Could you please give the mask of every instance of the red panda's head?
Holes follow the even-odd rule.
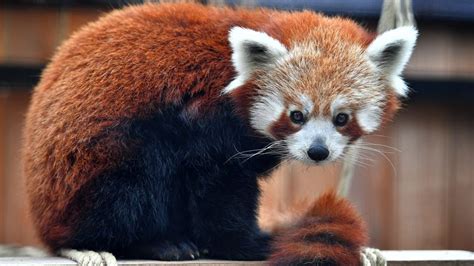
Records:
[[[255,88],[246,97],[248,104],[247,111],[251,126],[257,131],[283,144],[288,157],[310,163],[332,161],[342,156],[347,146],[365,134],[372,133],[394,114],[399,105],[398,97],[406,96],[408,89],[400,75],[412,52],[417,36],[417,31],[412,27],[402,27],[384,33],[375,38],[368,46],[353,41],[349,38],[337,35],[337,31],[330,30],[320,27],[311,32],[301,41],[290,42],[287,46],[265,33],[235,26],[230,32],[229,39],[233,51],[232,60],[238,76],[224,89],[224,93],[235,95],[249,87]]]

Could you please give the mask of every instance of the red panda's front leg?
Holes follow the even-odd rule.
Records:
[[[338,197],[333,193],[326,193],[315,202],[302,220],[295,226],[287,230],[283,230],[275,240],[272,253],[270,260],[270,265],[298,265],[302,264],[315,265],[360,265],[362,246],[366,246],[368,238],[365,225],[352,205],[346,200]]]

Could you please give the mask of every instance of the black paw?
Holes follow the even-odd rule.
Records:
[[[153,253],[155,253],[156,259],[169,261],[186,260],[190,260],[199,259],[200,255],[198,248],[190,241],[186,241],[174,242],[166,241],[154,247]]]
[[[176,241],[170,241],[164,240],[156,243],[150,244],[143,246],[133,248],[126,253],[128,253],[127,257],[137,259],[148,259],[168,261],[191,260],[199,259],[200,255],[198,248],[192,242],[188,240]]]

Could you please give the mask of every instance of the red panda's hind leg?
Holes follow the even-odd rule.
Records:
[[[360,265],[360,254],[362,247],[367,244],[367,235],[365,226],[355,209],[347,200],[338,197],[332,192],[323,195],[314,203],[301,221],[295,226],[287,230],[282,231],[273,244],[273,251],[270,258],[270,265],[297,265],[301,264],[316,265]]]

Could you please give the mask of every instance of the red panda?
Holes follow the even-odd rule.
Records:
[[[258,178],[266,176],[283,160],[297,160],[314,165],[338,160],[355,140],[374,131],[393,116],[399,106],[399,98],[408,92],[400,76],[414,46],[417,33],[412,27],[404,27],[387,32],[375,38],[351,20],[325,17],[310,11],[288,12],[264,9],[253,10],[210,7],[194,4],[146,4],[112,12],[78,31],[60,47],[42,74],[41,80],[34,91],[25,126],[23,156],[32,216],[41,240],[53,251],[69,248],[111,252],[119,258],[174,260],[196,259],[200,257],[247,260],[271,259],[274,264],[308,263],[350,265],[359,262],[358,251],[367,238],[360,218],[348,203],[329,194],[319,199],[300,223],[275,237],[261,231],[255,221],[259,195]]]

